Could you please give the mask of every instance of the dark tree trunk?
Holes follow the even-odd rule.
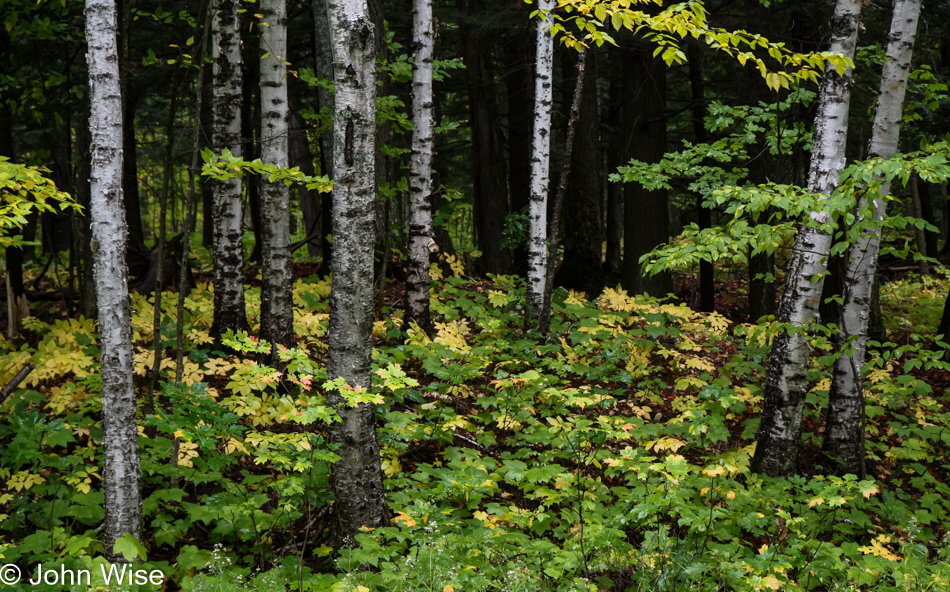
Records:
[[[314,21],[315,59],[315,73],[326,80],[332,80],[334,75],[332,70],[333,56],[326,2],[322,0],[312,0],[312,14]],[[328,238],[332,233],[331,223],[332,213],[332,192],[321,195],[320,204],[320,220],[321,228],[320,241],[323,261],[320,270],[321,275],[328,272],[333,250],[331,242]],[[319,140],[320,146],[319,160],[321,173],[333,178],[333,164],[334,160],[333,147],[334,132],[332,126],[321,135]],[[327,89],[317,88],[317,109],[326,107],[332,110],[334,106],[333,96]]]
[[[289,131],[289,155],[291,167],[298,167],[306,175],[315,176],[314,160],[305,124],[299,113],[299,104],[298,93],[302,91],[299,85],[295,83],[296,78],[290,77],[289,82],[289,104],[290,114]],[[322,253],[322,239],[320,230],[321,214],[320,194],[316,191],[308,190],[304,185],[294,185],[298,197],[303,217],[304,233],[305,238],[310,237],[307,243],[308,254],[312,257],[320,257]]]
[[[595,52],[588,51],[584,83],[571,158],[571,165],[564,205],[563,219],[567,221],[563,231],[564,259],[554,281],[558,285],[586,292],[592,298],[598,296],[604,289],[604,280],[602,256],[603,250],[603,218],[602,213],[604,172],[602,168],[596,75]],[[574,87],[577,81],[576,52],[571,51],[563,53],[565,89]]]
[[[49,135],[49,144],[52,154],[51,177],[58,188],[68,191],[72,184],[72,155],[71,136],[69,128],[63,129],[57,124],[51,131]],[[68,249],[71,244],[71,215],[66,212],[56,211],[52,212],[43,212],[40,217],[42,228],[42,246],[43,252],[51,254],[58,254]],[[64,119],[68,122],[71,116],[66,112]]]
[[[248,161],[260,158],[260,147],[259,143],[261,124],[259,101],[259,80],[260,76],[259,39],[258,35],[251,35],[244,39],[244,60],[245,68],[243,82],[242,137],[244,157]],[[261,264],[261,248],[262,244],[261,227],[260,177],[256,175],[246,175],[243,180],[251,219],[251,224],[255,237],[254,246],[248,258],[249,263]],[[243,20],[242,27],[246,27]]]
[[[533,76],[533,60],[534,46],[532,36],[528,28],[528,11],[524,15],[524,25],[508,33],[505,38],[505,56],[508,67],[505,77],[507,96],[507,105],[509,177],[508,179],[511,211],[517,213],[525,212],[528,206],[530,191],[530,167],[525,164],[530,162],[531,154],[534,91]],[[511,272],[523,277],[527,276],[527,250],[525,244],[521,244],[513,251]]]
[[[21,302],[25,302],[23,279],[24,252],[22,248],[8,247],[5,250],[6,258],[7,282],[6,291],[8,318],[8,335],[12,338],[18,337],[20,332]],[[8,157],[12,162],[15,157],[12,129],[13,115],[4,112],[0,120],[0,155]],[[9,232],[13,235],[19,234],[19,230],[14,229]]]
[[[834,256],[829,258],[827,269],[821,294],[821,299],[818,306],[820,321],[826,325],[838,324],[840,320],[841,305],[840,298],[844,290],[843,280],[847,270],[844,259],[840,256]]]
[[[692,122],[695,139],[697,143],[707,142],[708,136],[704,123],[706,109],[702,62],[703,52],[696,43],[688,43],[688,69],[692,101]],[[715,293],[714,266],[711,261],[700,261],[700,310],[704,312],[711,312],[715,310]],[[696,200],[697,223],[700,229],[711,228],[711,211],[703,207],[701,196],[697,195]],[[752,302],[752,295],[750,289],[750,302]],[[750,269],[750,276],[754,276]],[[774,301],[774,291],[772,296]]]
[[[123,108],[123,159],[122,182],[126,219],[128,226],[127,262],[131,277],[142,278],[148,271],[150,256],[149,251],[145,244],[139,191],[135,131],[135,114],[138,105],[137,98],[133,96],[127,96],[124,101]]]
[[[83,117],[76,128],[76,148],[77,156],[76,177],[74,194],[78,203],[84,208],[82,214],[75,213],[77,242],[80,249],[80,312],[84,317],[94,319],[98,317],[98,310],[93,271],[93,253],[91,247],[92,230],[90,224],[91,219],[89,214],[91,161],[90,145],[91,139],[87,118]]]
[[[666,77],[667,68],[661,60],[653,58],[651,48],[627,49],[623,65],[624,87],[623,128],[625,162],[632,158],[648,163],[659,162],[666,150],[666,130],[667,120],[665,112]],[[668,273],[646,276],[641,274],[640,257],[669,240],[669,221],[668,198],[665,191],[647,191],[639,183],[626,183],[624,190],[625,204],[623,286],[629,293],[647,293],[660,297],[672,292],[672,276]]]
[[[471,18],[480,15],[484,12],[481,0],[459,0],[459,6],[468,18],[461,28],[461,35],[469,95],[470,124],[472,137],[472,148],[473,208],[475,220],[476,245],[482,254],[478,262],[479,271],[483,273],[507,273],[510,263],[510,254],[501,248],[502,233],[508,212],[508,194],[506,166],[500,128],[500,119],[495,101],[495,81],[490,62],[492,43],[487,40],[484,34],[471,24]]]
[[[766,275],[770,274],[774,277],[775,270],[774,263],[774,257],[763,253],[756,255],[750,255],[749,260],[749,321],[754,323],[761,317],[774,314],[776,301],[775,283],[755,278],[760,274]]]
[[[198,179],[200,186],[203,216],[202,221],[202,245],[208,248],[213,248],[214,236],[213,191],[211,182],[199,174]],[[201,138],[202,146],[213,146],[212,141],[213,111],[212,76],[205,76],[205,81],[202,87],[202,92],[200,112]]]
[[[622,54],[619,48],[611,47],[608,51],[611,75],[609,80],[607,116],[600,123],[607,140],[606,163],[608,174],[616,172],[619,166],[623,165],[622,154],[624,145],[622,130],[623,96]],[[606,248],[604,268],[605,281],[610,285],[616,285],[620,280],[622,272],[623,206],[623,184],[610,182],[607,187],[606,220]]]
[[[946,299],[940,323],[935,333],[935,336],[939,336],[941,341],[944,343],[950,343],[950,294]],[[950,348],[946,351],[950,352]]]
[[[931,192],[932,183],[930,184],[918,179],[920,204],[921,208],[921,217],[931,225],[938,227],[932,201]],[[936,258],[939,252],[938,244],[939,238],[939,232],[929,231],[925,230],[924,233],[927,256]]]

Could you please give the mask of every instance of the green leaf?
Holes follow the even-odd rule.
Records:
[[[131,533],[124,533],[121,537],[116,540],[113,547],[113,552],[122,555],[127,562],[143,561],[147,561],[147,550]]]

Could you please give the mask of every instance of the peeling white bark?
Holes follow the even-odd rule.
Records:
[[[281,181],[271,183],[264,177],[261,182],[261,238],[262,280],[260,337],[273,344],[293,345],[292,276],[290,242],[290,209],[289,188]],[[288,101],[286,57],[287,49],[287,31],[286,0],[261,0],[262,28],[262,48],[264,55],[261,65],[261,157],[264,163],[288,167]]]
[[[248,329],[244,302],[243,235],[241,223],[241,178],[232,178],[227,181],[212,181],[214,230],[213,260],[214,264],[214,318],[211,330],[212,336],[218,337],[228,329],[239,331]],[[241,132],[242,81],[242,64],[238,15],[239,0],[216,0],[213,4],[213,121],[212,140],[216,153],[228,148],[235,157],[242,155]]]
[[[131,315],[127,284],[126,246],[128,232],[123,204],[122,179],[122,115],[116,37],[116,8],[114,0],[87,0],[85,7],[91,113],[91,210],[95,284],[98,306],[101,358],[103,446],[104,450],[103,484],[105,517],[104,530],[106,556],[113,561],[119,560],[112,551],[115,541],[127,532],[141,540],[141,501],[139,487],[140,466],[137,442],[136,405],[132,382]]]
[[[763,414],[757,437],[757,448],[752,464],[753,470],[773,476],[787,476],[795,473],[801,434],[801,421],[806,389],[806,374],[810,359],[809,350],[802,328],[817,317],[827,261],[832,244],[832,236],[826,232],[802,225],[799,229],[788,264],[785,289],[779,307],[777,322],[789,324],[795,329],[778,333],[774,338],[769,359]],[[808,184],[809,192],[830,195],[836,188],[839,175],[846,163],[845,153],[850,99],[851,70],[839,74],[830,66],[821,85]],[[860,13],[864,2],[860,0],[837,0],[831,29],[832,37],[830,51],[854,58]],[[812,219],[821,223],[827,222],[831,215],[829,211],[821,210],[811,214]]]
[[[352,387],[370,388],[374,292],[373,275],[375,235],[375,97],[376,81],[375,29],[369,15],[367,0],[329,0],[328,11],[334,60],[335,99],[334,120],[334,192],[332,206],[333,251],[328,376],[332,379],[341,377]],[[333,481],[338,534],[343,540],[356,536],[362,526],[373,527],[388,525],[389,512],[385,497],[373,405],[367,404],[348,408],[338,393],[331,393],[329,400],[343,420],[329,427],[329,441],[340,445],[336,452],[341,459],[334,465]]]
[[[543,307],[548,265],[547,208],[550,170],[551,118],[553,87],[552,83],[554,39],[550,32],[552,22],[550,12],[554,10],[555,0],[539,0],[538,7],[540,12],[537,25],[535,101],[530,181],[529,214],[527,309],[526,325],[531,326],[536,324]]]
[[[880,249],[881,231],[868,229],[849,250],[839,349],[844,352],[836,363],[827,413],[824,451],[836,464],[835,468],[838,472],[864,475],[864,427],[862,370],[865,362],[872,290]],[[881,79],[869,153],[871,157],[889,158],[897,152],[905,92],[911,64],[921,0],[895,0],[885,62]],[[882,221],[885,214],[886,203],[881,197],[890,191],[887,184],[873,202],[873,220]],[[867,207],[867,200],[863,196],[858,203],[859,212]]]
[[[409,229],[409,271],[407,285],[407,319],[415,322],[426,331],[430,331],[429,290],[430,285],[429,266],[430,247],[433,243],[432,237],[431,190],[431,169],[434,149],[433,84],[432,65],[434,50],[432,0],[414,0],[413,21],[413,50],[412,111],[413,129],[409,179],[410,198]]]

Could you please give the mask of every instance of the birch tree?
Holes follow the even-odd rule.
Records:
[[[864,433],[862,369],[865,362],[872,288],[880,252],[881,228],[877,226],[866,230],[849,250],[838,347],[842,354],[836,362],[829,398],[823,451],[836,463],[835,470],[840,473],[854,473],[864,476]],[[905,92],[912,58],[921,0],[895,0],[883,71],[880,83],[869,153],[870,157],[890,158],[897,152]],[[889,192],[889,184],[885,184],[880,193],[873,198],[873,221],[880,222],[885,217],[886,203],[883,198]],[[858,203],[858,211],[864,211],[869,204],[863,195]]]
[[[547,220],[550,161],[553,58],[554,39],[550,32],[552,23],[550,14],[555,6],[554,0],[539,0],[538,23],[537,28],[534,124],[530,170],[529,223],[528,252],[527,326],[536,326],[543,309],[548,265]]]
[[[293,341],[292,276],[290,242],[290,218],[289,187],[282,181],[271,182],[265,177],[262,181],[261,205],[262,271],[261,314],[260,337],[273,344],[291,346]],[[261,158],[265,163],[288,167],[288,102],[286,57],[287,33],[286,0],[261,0],[262,24],[262,42],[264,53],[261,66]]]
[[[375,101],[376,75],[375,28],[369,16],[367,0],[328,0],[328,12],[334,61],[335,101],[333,125],[334,137],[334,183],[332,207],[333,259],[330,306],[328,377],[332,379],[342,378],[351,389],[370,389],[374,292],[373,273],[375,234]],[[338,535],[348,542],[363,526],[376,527],[388,525],[389,511],[386,503],[373,405],[366,403],[349,407],[342,395],[332,390],[329,399],[342,420],[329,427],[329,441],[338,445],[333,482]]]
[[[122,180],[122,108],[116,40],[116,0],[87,0],[85,9],[88,50],[87,57],[91,106],[91,191],[92,247],[94,255],[94,278],[99,309],[99,345],[101,349],[102,421],[104,457],[103,480],[105,518],[104,523],[105,551],[110,560],[118,560],[113,551],[115,541],[128,533],[141,540],[142,513],[139,486],[140,471],[135,397],[132,384],[131,315],[127,283],[126,245],[128,232],[123,204]]]
[[[216,339],[228,329],[238,331],[248,329],[245,309],[241,201],[241,178],[233,177],[225,180],[212,180],[214,236],[213,254],[214,266],[214,318],[210,334]],[[215,13],[213,19],[213,121],[212,140],[216,153],[227,149],[235,156],[241,156],[242,64],[238,15],[239,0],[215,0]]]
[[[409,238],[409,271],[407,285],[407,319],[415,322],[428,333],[430,329],[429,290],[430,283],[429,268],[430,247],[435,246],[432,238],[431,189],[431,168],[434,140],[433,99],[433,74],[432,70],[434,47],[432,0],[414,0],[413,19],[413,48],[412,111],[413,129],[409,179],[410,201]]]
[[[809,349],[806,341],[805,326],[816,319],[832,237],[822,226],[831,222],[832,213],[826,208],[809,214],[815,224],[801,225],[793,246],[787,269],[785,289],[780,303],[777,319],[786,328],[775,336],[769,358],[762,417],[757,436],[757,447],[752,463],[753,470],[773,476],[788,476],[795,472],[801,433],[802,414],[806,391],[806,374],[809,363]],[[829,63],[821,85],[808,184],[809,192],[830,195],[837,185],[839,174],[846,164],[845,148],[847,140],[851,77],[851,68],[838,69]],[[853,59],[855,51],[860,13],[863,4],[861,0],[837,0],[831,27],[831,51]]]

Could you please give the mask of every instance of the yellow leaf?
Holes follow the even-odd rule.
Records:
[[[413,518],[404,512],[400,512],[394,519],[393,517],[393,522],[400,522],[404,523],[406,527],[411,527],[416,525],[417,523]]]
[[[768,576],[761,581],[764,586],[773,590],[779,590],[781,586],[781,582],[773,576]]]
[[[443,588],[443,592],[454,592],[454,587],[451,585],[445,585]]]
[[[823,498],[819,497],[816,497],[809,502],[809,507],[814,507],[820,505],[824,502]]]

